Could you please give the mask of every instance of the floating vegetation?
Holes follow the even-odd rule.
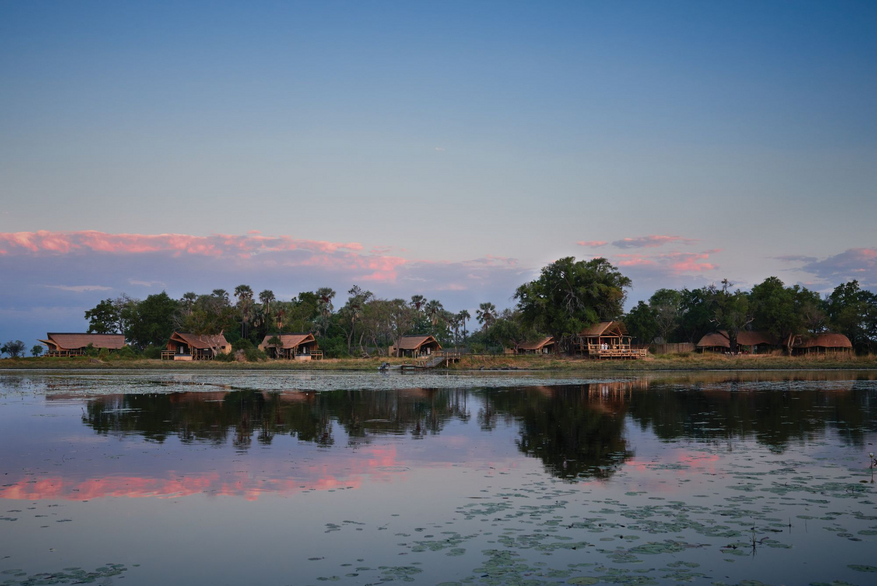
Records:
[[[877,573],[877,566],[866,565],[852,564],[847,566],[854,571],[869,573]]]
[[[3,586],[39,586],[59,584],[88,584],[122,575],[127,569],[124,564],[109,563],[90,572],[78,567],[71,567],[65,568],[61,571],[52,573],[44,572],[29,575],[25,572],[17,569],[0,571],[0,575],[10,575],[14,577],[0,582]]]

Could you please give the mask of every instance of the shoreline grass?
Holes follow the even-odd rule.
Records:
[[[814,357],[796,357],[761,355],[730,356],[702,354],[656,355],[643,360],[616,361],[547,356],[465,356],[456,364],[447,369],[433,369],[442,372],[490,370],[564,372],[596,372],[600,373],[665,371],[670,370],[794,370],[811,369],[860,370],[877,369],[877,355],[837,357],[829,355]],[[317,361],[291,361],[269,360],[254,362],[234,362],[206,361],[188,362],[119,358],[100,359],[92,357],[60,358],[37,357],[0,360],[0,369],[23,370],[72,370],[85,369],[120,370],[176,370],[209,371],[273,370],[282,371],[351,371],[374,372],[385,362],[395,365],[411,363],[410,359],[379,357],[367,358],[328,359]]]

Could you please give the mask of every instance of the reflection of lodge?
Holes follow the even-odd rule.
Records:
[[[313,334],[308,333],[304,334],[298,334],[266,335],[259,347],[259,349],[265,352],[270,358],[274,358],[292,360],[303,360],[320,359],[324,356],[320,350]]]
[[[515,349],[515,353],[520,354],[534,354],[549,355],[554,351],[556,344],[553,337],[547,337],[534,342],[529,342],[518,345]]]
[[[597,323],[578,334],[576,352],[594,358],[607,359],[611,358],[632,359],[645,358],[648,350],[631,348],[631,336],[629,336],[626,328],[622,322],[614,321]]]
[[[222,332],[216,335],[194,334],[174,332],[161,356],[161,359],[190,361],[195,360],[210,360],[221,354],[231,353],[231,346],[227,341]]]
[[[47,333],[47,338],[38,340],[48,347],[47,357],[61,357],[80,356],[84,355],[89,346],[98,350],[103,349],[117,351],[125,346],[125,338],[123,334],[100,334],[78,333]]]

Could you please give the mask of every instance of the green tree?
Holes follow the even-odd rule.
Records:
[[[347,345],[347,352],[352,355],[352,351],[353,341],[357,333],[357,326],[361,320],[366,306],[373,299],[373,294],[369,291],[364,290],[358,286],[354,285],[348,292],[349,297],[347,302],[343,308],[339,311],[339,322],[346,335]],[[359,327],[359,346],[362,351],[362,343],[365,333],[363,329]]]
[[[9,355],[13,359],[18,357],[23,356],[26,347],[24,343],[20,340],[14,340],[8,342],[1,347],[0,348],[0,353],[5,353]]]
[[[442,316],[444,309],[440,301],[436,300],[429,300],[425,306],[425,312],[429,320],[432,327],[432,334],[436,335],[436,327]]]
[[[237,300],[237,306],[241,321],[241,338],[247,338],[249,331],[249,325],[253,317],[253,302],[254,294],[252,288],[247,285],[243,284],[236,287],[234,293]]]
[[[644,344],[650,344],[659,332],[659,326],[653,309],[643,301],[639,301],[636,306],[627,313],[624,318],[624,322],[631,336]]]
[[[848,337],[857,351],[871,351],[877,338],[877,295],[861,288],[857,279],[836,287],[825,301],[825,307],[830,327],[834,330],[844,334]]]
[[[410,306],[418,312],[422,310],[425,305],[427,301],[423,295],[418,295],[411,296]]]
[[[752,310],[754,328],[772,335],[783,345],[787,353],[791,354],[793,344],[796,336],[805,333],[813,321],[812,317],[819,307],[819,294],[799,286],[786,287],[780,279],[772,276],[755,286],[749,294]]]
[[[125,320],[126,310],[131,304],[136,302],[124,294],[115,299],[109,298],[99,302],[95,307],[85,312],[85,319],[89,321],[88,333],[109,334],[124,333],[126,325]]]
[[[697,289],[684,289],[680,292],[681,298],[680,306],[679,331],[682,338],[695,345],[705,335],[715,329],[712,321],[714,316],[710,305],[713,293],[710,288],[705,287]]]
[[[333,311],[333,306],[332,301],[337,292],[327,286],[316,290],[317,304],[319,315],[319,325],[323,336],[325,337],[328,331],[329,325],[329,319]]]
[[[151,295],[142,301],[134,304],[126,311],[128,324],[125,334],[129,344],[143,350],[148,346],[161,347],[165,345],[173,332],[175,316],[179,309],[179,303],[164,292]]]
[[[482,324],[482,330],[488,329],[496,321],[497,311],[495,305],[489,302],[480,303],[478,310],[476,312],[476,318],[479,323]]]
[[[748,295],[739,290],[731,292],[732,283],[724,278],[721,289],[711,287],[711,307],[713,311],[712,322],[720,329],[726,330],[728,336],[731,354],[737,354],[737,340],[740,331],[753,321]]]
[[[44,352],[44,348],[42,345],[38,344],[33,346],[31,350],[31,354],[33,357],[37,357],[41,356]]]
[[[466,322],[471,319],[471,315],[468,311],[464,309],[459,312],[457,316],[461,324],[463,340],[465,341],[467,337]]]
[[[660,336],[665,343],[670,342],[670,336],[679,326],[679,322],[682,311],[682,294],[675,290],[662,288],[657,290],[650,298],[648,304],[653,314],[657,330],[656,335]]]
[[[627,288],[631,285],[630,279],[624,276],[604,258],[598,258],[588,261],[577,261],[572,257],[566,257],[554,262],[542,269],[539,278],[518,288],[515,294],[524,324],[536,330],[545,332],[555,337],[561,346],[568,350],[572,339],[583,329],[601,320],[615,320],[622,315]]]

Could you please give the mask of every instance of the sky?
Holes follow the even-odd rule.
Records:
[[[727,279],[744,290],[772,275],[824,292],[852,278],[877,291],[877,39],[875,2],[506,2],[3,2],[0,14],[0,340],[21,339],[29,346],[48,331],[86,331],[84,312],[106,297],[227,290],[244,283],[288,301],[300,292],[330,285],[342,303],[353,284],[388,298],[423,295],[456,312],[489,300],[501,308],[514,305],[514,290],[559,257],[607,258],[633,281],[627,306],[662,287],[697,287]]]

